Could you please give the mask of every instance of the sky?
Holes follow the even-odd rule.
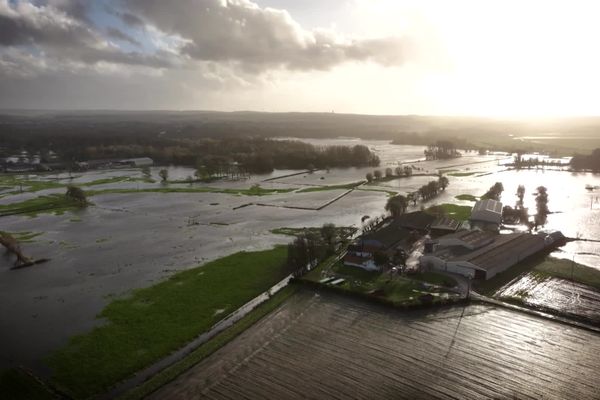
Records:
[[[298,111],[374,114],[395,114],[501,116],[549,116],[600,115],[600,52],[596,51],[600,33],[600,1],[475,0],[127,0],[0,0],[0,109],[126,109]]]

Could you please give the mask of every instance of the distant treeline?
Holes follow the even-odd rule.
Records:
[[[277,140],[261,138],[181,139],[149,137],[141,141],[131,140],[129,144],[121,138],[116,140],[111,139],[93,140],[84,137],[73,143],[66,143],[53,147],[63,161],[83,161],[120,158],[150,157],[158,164],[169,164],[184,165],[196,167],[203,166],[209,170],[233,163],[237,163],[246,171],[254,173],[263,173],[278,169],[313,169],[317,168],[379,166],[380,159],[364,145],[346,146],[318,146],[295,140]],[[41,153],[44,159],[46,152],[42,148]]]
[[[586,155],[576,154],[571,161],[571,165],[572,169],[577,170],[590,170],[594,172],[600,172],[600,149],[596,148],[590,155]]]

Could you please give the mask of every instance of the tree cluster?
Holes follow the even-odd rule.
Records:
[[[411,176],[413,171],[411,166],[399,166],[393,169],[391,168],[386,168],[385,173],[385,178],[390,179],[397,177],[407,177]],[[366,178],[368,182],[377,181],[383,179],[384,175],[381,170],[375,170],[366,174]]]
[[[338,232],[334,224],[326,223],[321,228],[318,233],[312,233],[309,231],[296,237],[292,242],[288,244],[288,251],[286,267],[289,272],[296,276],[301,276],[312,266],[325,259],[326,257],[335,253],[336,245],[339,239]]]
[[[499,201],[502,193],[504,190],[503,184],[500,182],[496,182],[482,197],[482,199],[490,199],[494,200]]]
[[[600,149],[596,149],[589,155],[584,155],[576,154],[571,161],[571,167],[576,170],[590,170],[594,172],[600,172]]]
[[[436,143],[428,145],[426,150],[424,150],[424,154],[427,160],[447,159],[460,157],[461,155],[457,150],[455,145],[452,141],[446,140],[438,140]]]

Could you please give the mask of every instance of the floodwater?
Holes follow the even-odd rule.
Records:
[[[41,233],[32,243],[23,243],[24,253],[39,258],[50,258],[51,262],[20,270],[10,270],[13,261],[0,256],[0,368],[22,364],[43,371],[41,359],[51,351],[64,345],[70,336],[85,332],[101,322],[95,317],[109,301],[136,288],[147,287],[177,272],[241,250],[258,250],[290,242],[290,237],[269,233],[273,228],[319,226],[325,223],[360,227],[362,215],[377,216],[383,213],[388,193],[363,189],[390,190],[407,193],[436,178],[432,176],[412,176],[350,191],[334,190],[300,193],[286,193],[263,196],[243,196],[214,193],[137,193],[96,195],[92,199],[94,206],[61,215],[13,216],[0,218],[0,231]],[[366,144],[380,156],[383,168],[411,162],[420,174],[435,174],[439,169],[474,173],[463,177],[449,176],[450,186],[435,199],[428,201],[425,206],[447,202],[469,205],[474,203],[453,199],[458,194],[482,195],[495,181],[502,181],[506,189],[502,199],[507,204],[515,203],[517,185],[526,185],[526,205],[534,209],[533,193],[539,184],[548,187],[550,214],[547,228],[562,230],[567,236],[600,239],[600,193],[587,192],[585,184],[600,185],[600,175],[543,170],[507,171],[501,163],[508,157],[502,154],[488,155],[468,154],[458,159],[437,161],[422,161],[423,146],[393,146],[386,141],[364,141],[356,139],[324,140],[308,140],[317,145],[340,144]],[[361,180],[374,168],[348,168],[303,173],[299,171],[279,171],[238,181],[226,180],[207,184],[212,187],[229,188],[246,188],[258,183],[264,188],[303,188],[315,186],[344,184]],[[139,169],[92,171],[70,175],[30,175],[28,179],[51,179],[82,184],[116,176],[143,177]],[[571,242],[556,254],[598,268],[600,264],[600,242]],[[150,172],[157,183],[125,182],[89,186],[90,189],[163,187],[157,174],[161,167],[153,167]],[[0,196],[0,205],[64,190],[50,189],[33,193]],[[184,179],[194,174],[191,168],[169,167],[170,179]]]
[[[529,273],[521,277],[516,281],[498,291],[494,296],[499,298],[508,297],[519,297],[526,293],[526,296],[522,299],[524,303],[536,307],[542,307],[552,309],[563,314],[579,317],[583,317],[597,324],[600,323],[600,293],[591,287],[566,280],[557,278],[549,278],[541,279],[536,277]]]
[[[379,398],[412,399],[436,398],[445,399],[567,399],[591,399],[600,397],[600,388],[597,384],[600,377],[600,335],[521,313],[484,305],[475,305],[423,312],[399,312],[331,294],[317,295],[309,291],[302,291],[217,352],[153,394],[150,399],[255,399],[260,398],[283,399],[366,399]]]

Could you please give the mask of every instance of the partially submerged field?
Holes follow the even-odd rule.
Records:
[[[334,295],[324,294],[317,296],[308,291],[293,297],[281,308],[264,319],[208,358],[150,397],[154,399],[178,399],[201,398],[215,399],[298,398],[322,399],[375,398],[437,398],[446,399],[469,398],[536,398],[553,399],[576,398],[598,398],[600,391],[597,383],[600,360],[596,355],[600,349],[600,335],[523,314],[481,305],[454,308],[430,312],[399,313]]]
[[[282,279],[286,275],[284,267],[287,253],[286,247],[278,247],[272,250],[249,253],[241,252],[174,275],[167,280],[149,288],[137,290],[131,296],[113,301],[98,315],[107,322],[88,333],[72,338],[68,346],[52,355],[48,363],[53,371],[52,382],[76,398],[85,398],[105,391],[114,384],[182,346],[226,316]]]

